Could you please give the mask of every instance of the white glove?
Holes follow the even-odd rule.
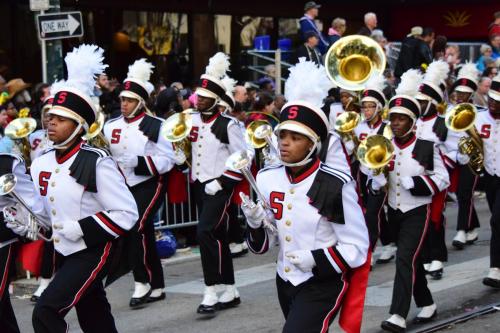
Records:
[[[27,234],[28,230],[27,221],[22,215],[23,214],[22,209],[19,209],[18,205],[10,207],[6,207],[3,209],[4,221],[6,222],[6,226],[18,235],[23,236]]]
[[[266,216],[265,210],[260,202],[256,204],[245,194],[241,191],[239,194],[242,201],[241,209],[246,218],[248,225],[253,229],[257,229],[261,227]]]
[[[28,230],[28,226],[23,224],[20,224],[16,222],[10,222],[10,221],[6,223],[6,226],[10,229],[16,234],[20,236],[24,236],[27,234]]]
[[[186,161],[186,156],[183,151],[179,150],[175,150],[174,154],[174,158],[173,158],[176,165],[183,165]]]
[[[222,190],[222,187],[218,180],[214,179],[216,180],[214,180],[210,182],[205,185],[205,193],[209,195],[214,195],[221,190]]]
[[[403,176],[405,177],[401,177],[400,181],[403,188],[407,190],[413,189],[415,185],[413,180],[412,177],[408,176]]]
[[[64,224],[54,224],[53,228],[59,232],[62,236],[74,242],[78,241],[79,239],[83,237],[83,232],[81,228],[79,223],[76,221],[65,221]]]
[[[355,148],[355,142],[354,144],[353,140],[349,140],[344,142],[344,146],[349,156],[354,152]]]
[[[379,190],[387,184],[387,180],[384,174],[382,172],[381,174],[373,176],[372,174],[372,182],[371,186],[374,191],[378,191]]]
[[[457,154],[457,162],[461,165],[467,165],[469,163],[470,159],[471,158],[467,155],[459,152]]]
[[[137,156],[130,154],[125,154],[117,158],[117,162],[124,168],[135,168],[138,164],[138,156]]]
[[[303,272],[311,272],[313,267],[317,266],[316,265],[314,258],[311,251],[307,250],[294,250],[296,251],[291,251],[286,253],[285,255],[289,261]]]

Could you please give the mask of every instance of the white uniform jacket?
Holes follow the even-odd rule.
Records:
[[[478,112],[478,113],[475,125],[483,143],[484,159],[484,169],[489,175],[500,177],[500,119],[495,119],[488,110],[484,112]]]
[[[39,129],[29,135],[29,141],[31,149],[30,155],[31,161],[43,154],[45,150],[49,149],[48,145],[50,142],[47,137],[47,133],[46,130],[40,129]]]
[[[138,157],[138,165],[134,168],[129,168],[119,165],[125,175],[128,186],[134,186],[156,176],[164,174],[171,170],[174,165],[173,157],[174,151],[171,143],[167,141],[160,133],[163,120],[146,114],[144,112],[131,119],[126,118],[122,116],[108,121],[104,126],[103,132],[110,145],[110,153],[116,160],[125,154],[130,154]]]
[[[106,150],[94,148],[81,142],[57,158],[55,150],[50,150],[35,160],[31,167],[31,173],[35,188],[39,195],[39,199],[44,205],[53,227],[56,223],[63,226],[70,221],[78,221],[83,232],[83,237],[75,242],[64,237],[58,230],[53,228],[53,236],[55,249],[64,256],[68,255],[116,238],[122,235],[134,225],[138,218],[137,205],[126,184],[125,180],[116,163],[108,154]]]
[[[284,281],[289,281],[296,286],[315,275],[322,278],[345,272],[351,268],[359,267],[365,263],[369,244],[367,228],[361,207],[359,205],[354,181],[348,173],[333,169],[316,160],[311,163],[298,175],[293,177],[285,166],[276,166],[263,169],[257,174],[257,185],[269,203],[276,222],[280,247],[277,264],[277,273]],[[330,203],[336,207],[335,216],[329,217],[322,216],[316,208],[309,203],[308,193],[319,170],[326,176],[322,180],[329,183],[332,194]],[[312,272],[303,272],[290,263],[284,253],[296,250],[311,250],[316,264]],[[256,253],[266,253],[273,236],[262,228],[252,229],[248,241],[250,249]]]
[[[234,184],[243,179],[241,173],[234,170],[230,170],[225,167],[226,160],[233,152],[248,150],[244,137],[244,127],[242,123],[233,118],[220,113],[217,113],[206,121],[203,120],[200,113],[196,112],[192,114],[193,127],[189,138],[192,144],[191,180],[203,183],[215,179],[219,179],[223,186],[230,183]]]

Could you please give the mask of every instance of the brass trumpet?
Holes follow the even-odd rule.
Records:
[[[360,115],[353,111],[346,111],[339,115],[336,119],[334,126],[335,131],[340,134],[341,137],[345,138],[354,142],[356,149],[359,145],[359,140],[355,134],[354,135],[354,130],[358,125],[361,119]]]
[[[98,112],[95,122],[90,126],[88,132],[81,138],[89,144],[95,147],[100,148],[104,148],[109,149],[109,142],[105,137],[102,132],[105,120],[105,116],[102,112]]]
[[[384,50],[376,41],[369,37],[360,35],[351,35],[339,39],[330,47],[325,57],[325,68],[330,79],[338,86],[345,89],[353,91],[359,91],[363,89],[366,82],[373,76],[382,75],[386,65],[386,58]]]
[[[360,163],[366,167],[372,170],[375,175],[381,174],[392,159],[394,155],[394,147],[392,143],[388,138],[383,135],[371,135],[361,142],[358,148],[357,153],[357,157]]]
[[[4,175],[0,177],[0,196],[10,195],[22,206],[28,211],[29,215],[27,226],[28,230],[26,237],[33,240],[41,239],[45,241],[51,241],[53,238],[46,238],[42,232],[42,229],[46,231],[50,231],[50,227],[51,223],[42,219],[37,216],[23,199],[15,192],[15,188],[17,183],[17,178],[14,174],[10,173]],[[21,222],[19,222],[20,225],[25,225]]]
[[[484,159],[483,142],[474,125],[477,114],[477,109],[473,104],[467,103],[460,103],[454,107],[446,114],[445,121],[445,125],[450,129],[457,132],[466,132],[469,137],[461,137],[458,144],[459,151],[463,154],[468,155],[470,159],[468,164],[472,172],[477,175],[482,172]]]
[[[31,147],[29,142],[28,137],[36,128],[37,124],[33,118],[16,118],[9,123],[5,129],[5,135],[12,139],[16,145],[19,149],[28,166],[31,164],[31,156],[30,158]]]
[[[265,159],[271,153],[278,156],[278,153],[272,142],[272,133],[273,129],[269,122],[265,120],[255,120],[248,125],[246,129],[245,135],[245,139],[247,143],[251,145],[255,149],[259,149],[261,148]]]
[[[182,112],[174,114],[165,120],[163,126],[161,135],[165,136],[165,139],[173,144],[175,150],[183,151],[186,157],[186,163],[190,168],[190,165],[188,161],[191,153],[191,144],[188,137],[189,137],[192,127],[192,122],[191,109]]]

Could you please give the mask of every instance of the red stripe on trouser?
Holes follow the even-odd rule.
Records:
[[[467,229],[470,230],[471,223],[474,210],[474,192],[479,178],[478,176],[474,176],[474,182],[471,193],[470,205],[468,222],[467,225]]]
[[[9,244],[8,246],[9,248],[7,258],[5,264],[4,271],[1,282],[0,287],[0,300],[3,296],[3,292],[4,293],[9,275],[9,267],[11,258],[12,244]]]
[[[147,259],[147,246],[145,236],[145,234],[140,235],[142,236],[143,254],[143,261],[144,267],[145,267],[149,277],[149,281],[151,282],[152,280],[152,272],[148,264]]]
[[[382,203],[378,212],[378,217],[377,215],[378,223],[377,222],[378,230],[378,238],[380,238],[381,230],[381,225],[382,219],[380,218],[382,213],[385,214],[384,208],[385,202],[387,198],[387,191],[385,191],[385,194],[384,199]],[[375,243],[374,245],[374,250],[375,248]],[[376,241],[375,242],[376,244]]]
[[[333,308],[329,311],[327,315],[323,321],[322,328],[320,332],[322,333],[326,333],[327,332],[329,327],[329,323],[333,315],[337,312],[340,307],[343,298],[348,288],[348,284],[345,280],[345,274],[342,274],[341,279],[343,282],[343,286],[341,291],[335,302],[335,304]]]
[[[151,202],[147,207],[139,223],[139,226],[138,231],[142,231],[143,230],[144,224],[148,217],[151,212],[152,214],[151,210],[157,201],[162,189],[163,185],[162,181],[162,177],[158,177],[157,187],[155,193]]]
[[[97,275],[102,269],[106,262],[109,255],[111,246],[111,242],[108,242],[105,247],[103,251],[103,253],[99,262],[97,266],[91,273],[91,274],[80,289],[79,289],[70,305],[59,310],[59,314],[69,309],[75,305],[79,300],[83,294],[95,279]]]
[[[430,208],[428,204],[427,206],[427,210],[423,233],[412,260],[412,289],[413,289],[414,282],[415,284],[415,263],[416,259],[418,256],[422,245],[426,235],[428,228],[428,224],[430,217]],[[412,295],[413,294],[413,290],[412,291]]]

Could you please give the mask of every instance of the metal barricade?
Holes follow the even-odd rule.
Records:
[[[253,50],[245,51],[245,53],[248,58],[248,64],[246,67],[251,81],[256,81],[263,75],[267,75],[265,68],[269,64],[275,65],[276,70],[275,75],[275,91],[277,94],[281,94],[286,75],[288,72],[288,68],[292,66],[290,63],[286,62],[283,58],[290,57],[292,53],[291,51],[283,51],[279,49],[275,50]]]

